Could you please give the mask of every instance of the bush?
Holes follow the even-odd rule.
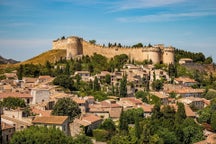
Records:
[[[93,136],[95,137],[96,141],[100,141],[104,142],[108,140],[110,136],[108,131],[101,129],[96,129],[94,130],[93,131]]]

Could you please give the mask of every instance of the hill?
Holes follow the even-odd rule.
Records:
[[[24,61],[20,63],[17,64],[42,64],[42,65],[46,63],[46,61],[48,61],[52,63],[59,60],[61,58],[65,58],[66,54],[66,50],[50,50],[48,51],[43,53],[28,60]]]
[[[1,56],[0,57],[0,64],[14,64],[20,62],[12,59],[7,59]]]

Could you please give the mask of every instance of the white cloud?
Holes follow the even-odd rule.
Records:
[[[117,21],[124,22],[151,22],[166,21],[170,21],[182,19],[187,18],[198,17],[211,16],[216,15],[216,12],[190,12],[188,13],[177,13],[173,14],[169,13],[161,14],[156,14],[140,16],[128,17],[123,17],[117,18]]]
[[[114,2],[110,3],[111,7],[110,6],[110,11],[108,12],[114,12],[127,10],[136,9],[142,9],[147,8],[160,7],[174,4],[181,3],[187,0],[120,0],[122,1]]]

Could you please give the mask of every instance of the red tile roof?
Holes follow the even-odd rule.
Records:
[[[94,123],[98,121],[103,120],[101,118],[95,115],[91,115],[93,114],[89,115],[86,115],[81,118],[82,120],[87,122],[90,123]]]
[[[1,126],[2,130],[10,129],[14,128],[14,127],[4,122],[1,122]]]
[[[39,117],[40,116],[36,117],[35,118],[32,122],[32,123],[36,124],[40,123],[38,124],[56,124],[60,125],[64,123],[68,118],[68,116],[45,116]]]
[[[10,97],[24,98],[32,98],[31,94],[30,93],[26,93],[12,92],[7,92],[5,93],[0,93],[0,99]]]
[[[33,113],[37,115],[44,116],[50,116],[51,114],[51,110],[42,110],[35,108],[33,108],[31,109],[32,113]]]

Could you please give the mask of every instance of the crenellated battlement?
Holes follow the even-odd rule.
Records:
[[[166,47],[162,44],[155,45],[152,47],[131,48],[127,47],[106,47],[99,45],[95,45],[90,43],[86,41],[81,38],[74,36],[70,36],[70,37],[59,39],[53,41],[53,49],[66,49],[67,51],[67,56],[66,54],[67,59],[74,58],[77,56],[82,55],[87,55],[91,56],[95,53],[97,53],[105,56],[109,58],[111,58],[115,56],[115,55],[126,54],[131,58],[129,59],[133,59],[137,61],[151,60],[154,63],[158,63],[162,62],[167,64],[172,63],[174,63],[174,48],[170,46],[171,47]]]

